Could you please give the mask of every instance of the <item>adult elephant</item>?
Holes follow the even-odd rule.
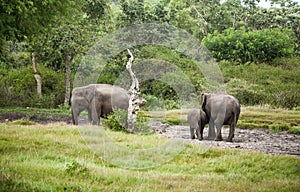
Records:
[[[209,121],[209,130],[208,139],[215,139],[216,141],[220,141],[222,140],[222,136],[221,131],[223,125],[230,125],[230,129],[227,141],[231,143],[234,136],[234,133],[235,129],[240,113],[240,105],[238,100],[234,97],[230,95],[224,94],[210,94],[204,93],[206,94],[202,94],[202,107],[203,111],[207,114]],[[217,133],[216,135],[215,131],[215,127],[216,127]]]
[[[203,138],[203,131],[205,124],[207,124],[209,122],[206,114],[202,109],[192,108],[188,113],[188,117],[187,115],[188,122],[190,126],[191,139],[195,139],[195,133],[199,140],[202,140]]]
[[[127,110],[129,101],[129,96],[126,90],[120,87],[107,84],[91,84],[86,86],[74,88],[72,92],[71,102],[72,116],[73,124],[78,126],[78,117],[80,113],[84,110],[88,110],[88,119],[91,124],[100,124],[100,117],[104,117],[111,113],[115,108]]]

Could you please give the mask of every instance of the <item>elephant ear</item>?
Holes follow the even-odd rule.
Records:
[[[94,97],[95,91],[95,86],[91,85],[87,87],[84,91],[84,96],[87,100],[89,104],[90,103]]]

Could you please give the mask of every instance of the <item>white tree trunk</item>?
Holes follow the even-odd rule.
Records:
[[[127,131],[132,132],[134,132],[137,127],[137,115],[140,108],[140,105],[144,103],[146,101],[140,97],[139,83],[138,80],[133,72],[131,68],[134,57],[132,53],[131,53],[129,49],[127,49],[128,52],[130,56],[129,60],[127,63],[126,68],[131,78],[132,82],[131,86],[129,90],[129,97],[130,95],[129,103],[127,121],[128,124]]]
[[[35,53],[32,53],[32,61],[34,73],[34,76],[36,80],[37,84],[37,94],[40,96],[42,96],[42,80],[39,74],[38,74],[36,62]]]
[[[70,62],[69,55],[67,50],[65,50],[64,53],[66,68],[66,80],[65,91],[65,95],[64,104],[67,104],[68,105],[70,101],[70,75],[71,71],[70,66]]]

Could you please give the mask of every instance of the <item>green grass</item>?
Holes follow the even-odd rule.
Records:
[[[126,169],[115,165],[90,150],[88,140],[83,137],[79,128],[61,123],[42,125],[21,125],[9,123],[0,125],[0,191],[297,191],[300,187],[300,158],[291,156],[275,156],[254,152],[240,150],[211,148],[207,150],[198,144],[185,144],[184,148],[160,165],[144,169]],[[152,149],[162,145],[169,140],[155,135],[148,135],[142,136],[120,132],[105,131],[108,137],[116,144],[131,150]],[[125,158],[120,154],[116,154],[116,158]],[[159,154],[150,154],[154,156],[159,157]],[[135,159],[131,159],[131,163],[135,163]]]
[[[287,131],[290,133],[300,134],[300,111],[298,110],[275,109],[268,107],[256,106],[254,107],[242,107],[240,117],[237,126],[239,128],[245,128],[249,129],[262,128],[268,129],[274,132]],[[149,112],[149,117],[162,121],[169,124],[187,124],[187,117],[188,109],[183,109],[181,110],[172,110],[164,112],[162,111]]]
[[[55,109],[36,108],[27,108],[18,107],[14,108],[0,108],[0,113],[8,112],[12,112],[25,113],[29,115],[38,114],[54,114],[58,115],[62,114],[67,115],[71,114],[69,109],[68,109],[65,107],[63,107]]]
[[[17,125],[34,125],[37,123],[24,119],[18,119],[20,120],[16,120],[12,122],[12,124]]]
[[[287,131],[293,133],[299,133],[298,128],[299,130],[300,120],[300,111],[290,110],[278,109],[274,109],[267,107],[243,107],[242,110],[238,124],[238,127],[243,128],[267,128],[271,130],[276,132],[281,131]]]
[[[300,110],[289,110],[278,108],[273,108],[266,106],[253,106],[249,107],[242,106],[241,112],[237,127],[250,129],[257,128],[265,128],[275,132],[284,131],[288,131],[289,133],[300,134]],[[187,117],[188,109],[176,109],[178,110],[160,111],[149,111],[143,113],[144,118],[153,118],[162,122],[167,123],[171,125],[182,124],[187,124]],[[33,116],[37,116],[34,118],[39,118],[39,114],[41,119],[48,115],[70,115],[70,110],[65,108],[57,109],[50,109],[28,108],[30,109],[22,108],[0,108],[0,113],[14,112],[23,113],[25,114],[25,119],[23,119],[24,123]],[[84,111],[81,115],[87,115],[87,112]],[[17,122],[20,124],[21,122]]]

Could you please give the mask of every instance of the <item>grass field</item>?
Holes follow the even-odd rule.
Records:
[[[289,133],[300,134],[300,111],[292,110],[279,109],[275,109],[268,107],[257,106],[255,107],[242,107],[240,117],[238,122],[237,127],[242,128],[252,129],[259,128],[265,128],[275,132],[284,131],[288,131]],[[175,110],[167,111],[163,113],[155,111],[149,113],[149,117],[155,118],[167,123],[172,124],[187,124],[187,114],[188,110],[186,108],[182,110]]]
[[[179,151],[160,165],[149,168],[141,169],[123,168],[113,164],[108,160],[99,156],[90,149],[78,128],[64,123],[23,125],[16,123],[2,123],[0,127],[0,191],[281,191],[300,191],[300,158],[291,156],[273,156],[251,151],[210,148],[206,151],[200,144],[187,144]],[[130,150],[152,149],[169,141],[165,138],[161,138],[155,135],[141,136],[107,130],[107,136],[117,145]],[[115,156],[122,159],[122,153]],[[161,154],[150,154],[155,157]],[[134,163],[135,158],[129,160]]]

